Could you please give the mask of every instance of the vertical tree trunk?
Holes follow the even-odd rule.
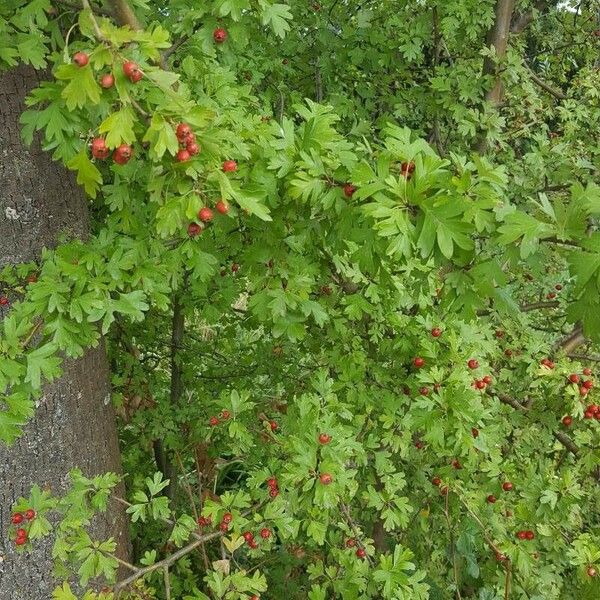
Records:
[[[55,583],[52,579],[51,540],[35,544],[33,551],[18,556],[14,551],[14,543],[7,538],[12,503],[20,496],[26,496],[34,482],[57,493],[64,487],[69,470],[77,466],[87,475],[120,471],[121,467],[114,413],[110,398],[108,362],[102,346],[87,353],[81,360],[65,362],[63,377],[45,388],[34,417],[27,427],[24,435],[11,447],[0,444],[0,600],[50,600]],[[21,67],[0,74],[0,268],[6,264],[32,260],[38,257],[42,248],[54,245],[60,233],[84,238],[88,229],[88,217],[85,197],[72,176],[42,151],[37,140],[31,149],[25,149],[19,138],[19,117],[24,108],[24,98],[43,76],[30,68]],[[122,557],[126,556],[128,547],[127,521],[121,508],[115,507],[110,513],[97,519],[92,532],[99,540],[113,537],[118,541]]]

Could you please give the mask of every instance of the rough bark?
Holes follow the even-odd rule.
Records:
[[[32,551],[21,555],[14,553],[14,543],[7,537],[12,503],[21,496],[27,496],[34,482],[57,493],[64,489],[68,472],[77,466],[86,475],[120,471],[121,467],[114,411],[110,399],[108,362],[102,346],[88,352],[81,360],[65,362],[63,378],[45,387],[34,417],[13,447],[0,444],[0,600],[49,600],[55,583],[52,579],[51,538],[42,543],[36,542]],[[39,140],[28,150],[19,138],[19,117],[24,107],[24,97],[44,76],[30,68],[20,67],[0,74],[0,265],[38,259],[42,248],[54,246],[60,233],[84,238],[88,229],[86,200],[73,177],[41,150]],[[119,543],[121,557],[126,557],[128,548],[127,520],[121,509],[114,507],[107,515],[97,518],[92,528],[92,537],[99,539],[115,538]]]

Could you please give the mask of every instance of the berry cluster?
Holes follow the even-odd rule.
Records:
[[[197,142],[195,136],[189,124],[184,123],[179,123],[176,129],[176,136],[180,145],[180,148],[175,156],[176,162],[186,162],[196,155],[200,152],[200,147]]]
[[[220,524],[219,527],[221,531],[225,532],[229,530],[229,527],[233,519],[233,515],[231,513],[227,512],[226,511],[223,516]]]
[[[30,522],[36,518],[36,512],[32,509],[27,509],[24,513],[18,512],[13,513],[11,520],[13,525],[17,526],[15,534],[15,545],[22,546],[26,544],[28,540],[28,531],[22,526],[26,521]]]
[[[255,549],[259,548],[254,535],[251,531],[243,532],[243,536],[247,544],[251,549]],[[267,540],[271,537],[272,533],[271,530],[265,527],[260,530],[259,534],[262,539]]]
[[[215,416],[210,417],[209,422],[210,427],[215,427],[221,423],[221,421],[225,421],[230,419],[231,417],[231,413],[229,410],[225,409],[223,410],[222,410],[220,414],[220,418]]]
[[[269,494],[271,498],[275,498],[279,495],[279,491],[277,479],[273,477],[267,480],[267,485],[269,488]]]

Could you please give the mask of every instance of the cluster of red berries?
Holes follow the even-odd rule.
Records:
[[[18,512],[13,513],[11,520],[12,524],[16,526],[22,525],[26,521],[32,521],[36,516],[36,512],[32,509],[27,509],[24,513]],[[28,539],[28,534],[27,530],[22,527],[18,527],[16,530],[15,545],[20,546],[25,545]]]
[[[221,420],[225,421],[231,418],[231,414],[230,411],[225,409],[220,414],[220,420],[219,417],[213,416],[209,419],[209,424],[211,427],[215,427],[220,424]]]
[[[229,527],[233,519],[233,515],[231,513],[227,512],[223,515],[220,525],[219,526],[219,527],[221,531],[226,532],[229,530]]]
[[[587,419],[591,419],[600,420],[600,406],[599,406],[595,404],[590,404],[592,405],[587,406],[585,411],[584,414],[584,418]]]
[[[355,552],[356,556],[361,559],[362,559],[366,558],[367,554],[365,549],[361,547],[358,547]],[[357,540],[353,538],[348,538],[345,543],[346,548],[353,549],[355,546],[356,548]]]
[[[210,516],[208,517],[200,516],[197,521],[198,525],[201,527],[205,527],[210,525],[212,521],[211,517]]]
[[[198,217],[199,223],[193,222],[188,225],[188,235],[193,238],[199,235],[205,228],[207,223],[211,222],[213,220],[214,214],[213,210],[207,206],[203,206],[198,213]],[[220,199],[215,203],[215,210],[219,213],[225,215],[229,212],[229,205],[224,200]]]
[[[189,124],[185,123],[178,123],[176,130],[176,136],[180,145],[180,148],[175,156],[176,162],[186,162],[190,160],[192,156],[197,155],[200,151],[200,147],[197,143],[196,138]]]
[[[442,484],[441,478],[437,476],[434,476],[431,481],[433,485],[440,488],[440,494],[443,496],[447,496],[449,492],[449,488],[450,487],[446,486],[441,487],[441,482]]]
[[[579,392],[581,396],[586,396],[593,387],[594,383],[592,379],[585,380],[581,381],[579,375],[575,373],[571,373],[568,378],[570,383],[577,385],[579,385]],[[591,375],[591,371],[588,367],[582,371],[584,375]]]
[[[257,549],[258,545],[256,541],[253,533],[249,531],[242,533],[247,545],[252,549]],[[260,530],[259,534],[262,539],[266,540],[270,538],[272,534],[270,529],[265,527]]]
[[[529,530],[521,530],[516,533],[516,537],[520,540],[528,540],[530,541],[534,539],[535,535],[533,531]]]
[[[279,491],[277,479],[273,477],[272,477],[268,479],[266,483],[269,488],[269,494],[271,498],[275,498],[279,495]]]
[[[556,298],[556,293],[554,292],[549,292],[546,297],[547,299],[552,300]],[[557,291],[561,291],[563,287],[561,284],[556,284],[553,288]]]
[[[93,157],[100,160],[104,160],[110,156],[111,152],[106,143],[105,137],[97,137],[92,140],[91,147],[91,153]],[[133,150],[131,146],[127,144],[120,144],[112,153],[112,157],[114,162],[120,165],[124,165],[130,160],[133,155]]]
[[[408,180],[411,178],[414,172],[415,168],[415,164],[413,161],[407,162],[406,161],[401,163],[401,175]]]

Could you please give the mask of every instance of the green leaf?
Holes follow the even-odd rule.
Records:
[[[102,176],[100,172],[92,162],[88,156],[86,148],[84,148],[66,164],[68,168],[77,172],[77,183],[84,186],[85,191],[90,197],[95,198],[99,189],[103,182]]]
[[[106,133],[106,145],[110,148],[115,148],[123,143],[132,144],[136,138],[133,129],[135,122],[134,114],[130,108],[125,107],[120,110],[113,112],[99,125],[99,133]]]

